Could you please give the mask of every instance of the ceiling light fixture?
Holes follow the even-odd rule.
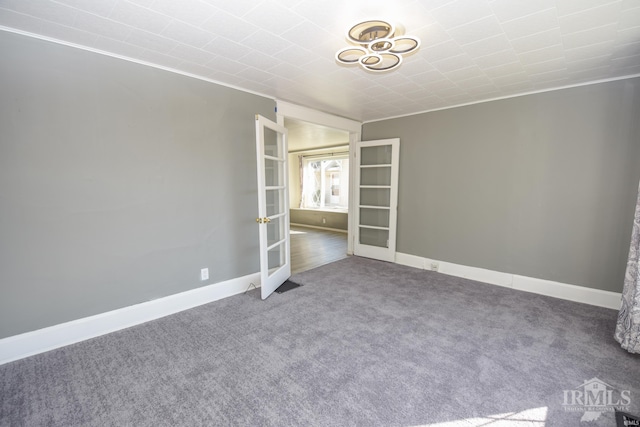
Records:
[[[337,62],[348,65],[359,64],[366,70],[377,72],[388,71],[397,67],[402,63],[402,55],[417,51],[421,41],[415,37],[403,35],[394,37],[396,30],[392,24],[382,20],[369,20],[354,25],[347,31],[347,39],[356,46],[349,46],[338,51],[335,55]]]

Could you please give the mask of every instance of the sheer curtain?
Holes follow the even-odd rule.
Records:
[[[631,243],[627,265],[622,296],[622,301],[615,333],[615,338],[621,345],[626,350],[633,353],[640,353],[640,277],[639,273],[640,267],[640,188],[635,211]]]

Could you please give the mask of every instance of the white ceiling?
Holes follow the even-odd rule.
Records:
[[[288,151],[299,151],[322,148],[331,148],[348,146],[349,142],[349,132],[336,129],[299,120],[286,118],[284,124],[288,131]]]
[[[31,33],[135,59],[360,121],[369,121],[524,93],[640,74],[640,0],[315,0],[0,0],[0,26]],[[359,68],[340,65],[334,59],[335,51],[347,46],[345,32],[354,23],[367,18],[384,19],[403,27],[406,33],[420,38],[423,44],[418,52],[407,57],[399,69],[388,73],[368,73]]]

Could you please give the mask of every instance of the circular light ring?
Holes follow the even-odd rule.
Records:
[[[397,37],[393,39],[394,43],[394,47],[388,50],[390,53],[399,54],[403,54],[411,52],[417,49],[420,45],[420,41],[418,38],[407,36],[403,36],[401,37]]]
[[[360,57],[358,62],[364,67],[367,68],[371,66],[375,66],[383,61],[383,59],[381,55],[376,53],[369,53]]]
[[[382,72],[390,70],[395,68],[399,66],[402,61],[402,57],[398,55],[386,52],[388,53],[374,54],[366,56],[377,56],[381,59],[374,64],[366,63],[361,58],[360,63],[364,68],[370,71],[378,72]]]
[[[382,52],[393,51],[396,44],[394,39],[386,38],[382,38],[373,41],[368,44],[367,48],[372,52],[378,52],[378,53]]]
[[[392,38],[395,32],[395,27],[391,24],[382,20],[369,20],[356,24],[347,31],[347,38],[352,42],[363,45],[367,45],[371,42],[375,40],[387,38]]]
[[[338,51],[335,56],[337,61],[346,64],[353,64],[358,63],[360,58],[368,53],[366,49],[359,47],[348,47]]]

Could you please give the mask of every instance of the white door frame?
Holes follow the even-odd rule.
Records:
[[[361,140],[361,133],[362,123],[357,121],[345,118],[278,100],[276,109],[277,115],[277,123],[283,127],[285,118],[300,120],[349,132],[349,153],[350,163],[354,161],[356,152],[356,143]],[[353,213],[356,208],[354,195],[357,190],[355,186],[354,172],[349,173],[349,204],[348,227],[348,239],[347,252],[350,256],[353,254],[355,238],[355,222]],[[354,170],[351,166],[349,170]]]

